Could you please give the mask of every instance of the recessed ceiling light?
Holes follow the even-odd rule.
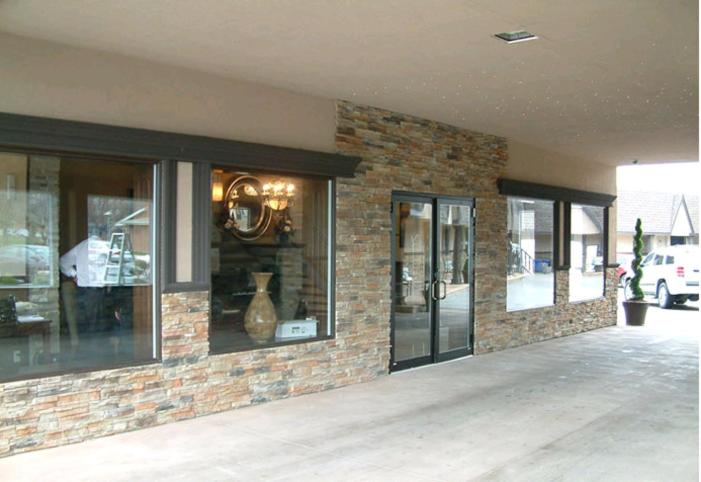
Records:
[[[495,38],[496,37],[505,41],[510,44],[532,40],[539,38],[537,36],[529,32],[524,30],[519,30],[521,31],[506,32],[495,34]]]

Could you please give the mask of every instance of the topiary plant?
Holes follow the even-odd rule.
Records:
[[[640,287],[640,282],[643,276],[643,270],[641,266],[643,255],[642,257],[643,242],[643,231],[641,225],[641,219],[637,218],[635,226],[635,234],[633,242],[633,248],[634,256],[631,265],[634,275],[630,282],[630,286],[632,295],[630,299],[632,301],[642,301],[644,298],[644,293]]]

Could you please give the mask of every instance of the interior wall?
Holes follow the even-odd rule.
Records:
[[[284,90],[229,79],[184,68],[169,66],[109,53],[71,47],[59,44],[0,33],[0,76],[2,87],[0,98],[0,112],[15,113],[209,136],[328,152],[334,152],[335,112],[334,101],[292,93]]]

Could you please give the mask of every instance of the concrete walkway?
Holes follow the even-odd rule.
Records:
[[[595,480],[628,481],[698,481],[698,310],[668,312],[653,308],[646,328],[615,327],[385,377],[373,382],[48,450],[24,454],[0,460],[0,481],[76,481],[231,481],[286,480],[321,481],[506,480],[510,481]]]

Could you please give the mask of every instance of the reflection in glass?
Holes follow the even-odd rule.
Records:
[[[212,201],[212,215],[210,260],[212,289],[212,311],[210,331],[210,350],[215,353],[252,349],[293,341],[316,339],[331,336],[331,322],[329,298],[330,288],[330,180],[291,176],[281,178],[285,185],[295,185],[295,202],[275,203],[276,210],[266,205],[263,186],[281,180],[265,174],[237,172],[218,168],[218,179],[228,188],[224,201]],[[256,291],[255,273],[271,274],[265,288],[274,307],[277,323],[275,331],[264,329],[265,337],[247,333],[244,321]],[[257,313],[261,323],[265,324],[264,313]]]
[[[55,371],[106,366],[153,358],[152,319],[153,165],[145,163],[68,159],[50,155],[34,156],[0,153],[0,198],[0,212],[9,213],[0,217],[0,378],[16,378]]]
[[[438,311],[440,323],[439,328],[439,352],[443,353],[468,346],[470,308],[470,245],[471,210],[470,206],[439,204],[440,219],[439,238],[439,273],[438,278],[441,285],[439,291]]]
[[[50,246],[51,240],[46,227],[51,226],[53,213],[51,196],[42,192],[27,192],[15,188],[0,195],[0,212],[2,216],[0,227],[0,287],[50,288],[54,282],[54,253]],[[8,165],[0,168],[0,173],[11,166]],[[0,153],[0,162],[4,155]]]
[[[395,241],[394,324],[394,358],[395,362],[431,355],[431,315],[430,311],[431,281],[431,244],[432,207],[431,203],[409,202],[397,202],[394,211],[396,226]]]
[[[512,311],[554,305],[553,239],[554,201],[508,197],[507,232],[507,311]]]
[[[603,296],[604,284],[604,268],[603,264],[604,242],[604,207],[575,204],[571,204],[570,268],[569,275],[569,283],[570,301],[578,301],[597,298]]]

